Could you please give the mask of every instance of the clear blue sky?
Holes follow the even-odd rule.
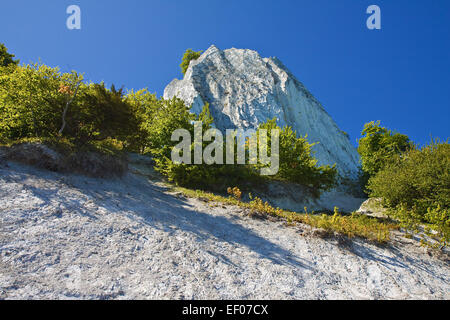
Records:
[[[69,0],[16,0],[2,2],[0,9],[0,39],[22,62],[41,61],[52,66],[60,66],[63,71],[74,69],[85,74],[88,79],[137,89],[145,87],[161,96],[166,85],[173,79],[181,77],[179,66],[184,49],[206,50],[212,43],[222,49],[233,47],[255,49],[263,56],[277,56],[317,98],[342,129],[349,133],[353,142],[359,137],[363,124],[372,120],[381,120],[385,126],[409,135],[416,142],[427,143],[431,135],[445,139],[450,136],[450,0],[424,0],[296,0],[291,1],[239,0],[158,0]],[[82,30],[71,30],[66,29],[66,8],[72,4],[80,5],[82,12]],[[369,31],[366,27],[366,8],[372,4],[379,5],[382,15],[382,30]]]

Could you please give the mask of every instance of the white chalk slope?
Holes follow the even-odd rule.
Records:
[[[88,299],[372,299],[449,299],[450,286],[449,281],[450,271],[448,259],[429,255],[411,241],[396,242],[390,247],[378,247],[359,240],[345,244],[310,236],[298,227],[288,227],[280,222],[253,220],[234,207],[213,207],[199,200],[187,199],[169,193],[162,187],[142,175],[130,173],[122,179],[102,180],[73,175],[66,176],[11,163],[6,167],[0,168],[0,299],[24,298],[41,299],[83,298]]]
[[[222,130],[235,128],[254,129],[261,123],[269,119],[277,118],[278,124],[282,126],[289,125],[300,135],[307,135],[310,142],[318,143],[314,148],[319,164],[327,164],[332,165],[336,163],[340,174],[348,178],[356,179],[358,172],[359,157],[356,149],[352,146],[346,133],[342,132],[320,103],[288,69],[276,58],[263,58],[255,51],[244,49],[234,49],[220,50],[212,45],[198,60],[191,62],[183,80],[173,80],[165,89],[164,98],[168,99],[176,96],[184,100],[188,105],[192,105],[193,112],[199,113],[206,102],[210,103],[211,112],[218,128]]]

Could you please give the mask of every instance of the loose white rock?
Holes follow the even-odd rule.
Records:
[[[0,299],[433,299],[450,299],[450,270],[447,254],[442,257],[431,256],[413,240],[406,239],[394,240],[390,246],[382,247],[357,239],[343,246],[337,240],[316,238],[300,233],[305,226],[288,227],[283,223],[248,218],[239,208],[228,206],[213,206],[196,199],[188,199],[169,193],[149,174],[136,168],[121,179],[104,180],[74,175],[64,175],[12,163],[0,167]]]

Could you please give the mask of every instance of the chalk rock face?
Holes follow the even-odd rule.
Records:
[[[342,131],[338,127],[322,106],[295,76],[276,58],[263,58],[255,51],[244,49],[234,49],[221,50],[212,45],[199,59],[191,62],[183,80],[174,79],[165,89],[163,98],[168,99],[176,96],[185,101],[188,105],[192,105],[192,112],[199,113],[205,103],[209,103],[212,116],[214,117],[216,127],[222,130],[238,128],[243,129],[256,129],[260,123],[276,118],[279,126],[289,125],[300,135],[308,134],[308,142],[319,142],[313,148],[316,157],[320,164],[337,164],[340,175],[352,179],[357,177],[359,158],[357,151],[351,144],[347,135]]]

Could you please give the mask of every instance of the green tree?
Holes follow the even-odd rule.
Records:
[[[67,138],[79,146],[95,141],[99,141],[107,139],[116,139],[122,141],[125,147],[129,146],[139,127],[138,121],[132,107],[128,102],[121,89],[117,91],[114,86],[109,90],[105,88],[104,84],[82,83],[83,77],[74,71],[61,74],[58,68],[52,68],[42,64],[35,63],[30,65],[18,66],[9,73],[0,74],[0,137],[4,140],[18,140],[24,138]]]
[[[183,56],[182,61],[183,62],[179,65],[184,76],[189,66],[191,61],[194,60],[198,59],[201,56],[202,52],[203,51],[197,51],[199,52],[194,51],[191,49],[187,49]]]
[[[99,141],[107,139],[114,139],[122,141],[127,149],[130,145],[129,139],[138,132],[139,124],[132,107],[128,102],[124,94],[122,89],[117,90],[113,84],[109,90],[105,87],[104,83],[96,84],[91,84],[85,86],[81,86],[79,96],[71,109],[67,115],[67,129],[65,132],[71,137],[75,138],[77,142],[84,144],[90,141]]]
[[[59,90],[62,85],[70,85],[71,74],[65,74],[61,75],[58,68],[52,68],[42,64],[36,63],[17,67],[10,73],[0,74],[0,136],[10,139],[17,139],[29,137],[48,137],[55,136],[61,126],[61,120],[65,97]]]
[[[4,44],[0,43],[0,67],[6,67],[10,65],[18,65],[19,61],[20,60],[14,60],[15,55],[8,53],[7,49]]]
[[[416,147],[410,149],[400,155],[395,155],[391,161],[369,180],[368,187],[371,197],[379,197],[383,199],[383,204],[391,209],[390,214],[401,222],[405,228],[416,230],[419,224],[425,223],[440,234],[441,245],[450,240],[450,146],[448,142],[440,142],[436,140],[430,144],[420,149]]]
[[[137,91],[131,90],[126,97],[127,103],[129,103],[131,107],[138,125],[138,130],[133,135],[129,137],[130,149],[143,154],[149,151],[150,144],[149,141],[149,133],[151,129],[148,127],[152,124],[156,114],[161,106],[161,101],[156,96],[156,94],[152,94],[146,89],[142,89]]]
[[[311,187],[312,194],[319,196],[321,191],[330,189],[336,184],[337,170],[335,165],[317,166],[318,161],[313,157],[311,148],[315,145],[307,142],[307,136],[298,138],[296,133],[291,127],[287,126],[280,128],[276,123],[276,119],[272,119],[260,125],[258,131],[262,129],[266,129],[268,134],[268,141],[270,146],[271,140],[271,131],[275,129],[280,130],[279,141],[279,154],[280,166],[277,174],[273,178],[292,182]],[[267,152],[270,154],[270,147]]]
[[[362,132],[362,137],[359,141],[358,151],[361,157],[363,176],[365,182],[383,168],[392,160],[395,155],[398,155],[412,147],[413,143],[409,140],[408,136],[399,133],[395,133],[388,129],[380,126],[380,121],[374,122],[366,123]]]

